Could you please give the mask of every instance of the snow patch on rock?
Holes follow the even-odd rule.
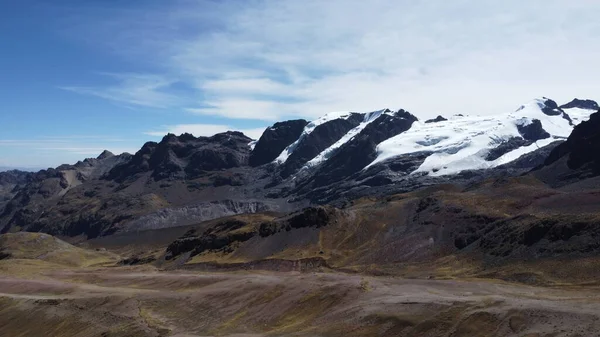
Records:
[[[306,162],[305,168],[315,166],[320,164],[325,161],[339,148],[351,140],[357,135],[369,124],[384,114],[393,115],[393,113],[388,109],[384,109],[375,111],[366,113],[362,123],[356,127],[351,130],[345,135],[335,143],[328,148],[323,151],[318,155],[307,163]]]
[[[327,122],[338,119],[346,119],[351,116],[352,112],[331,112],[307,124],[299,138],[285,149],[282,152],[274,161],[279,164],[285,163],[289,157],[304,138],[314,131],[316,127]]]

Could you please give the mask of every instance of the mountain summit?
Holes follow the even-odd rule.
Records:
[[[114,155],[113,153],[107,150],[105,150],[95,159],[102,160],[111,157],[115,156]]]

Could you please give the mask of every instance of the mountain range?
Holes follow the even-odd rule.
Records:
[[[86,238],[109,235],[113,233],[180,226],[230,215],[261,212],[288,213],[312,205],[342,206],[364,196],[378,197],[444,183],[468,184],[494,176],[516,176],[543,164],[550,152],[565,141],[575,126],[588,119],[599,108],[595,101],[577,99],[560,106],[551,99],[541,98],[523,105],[516,111],[493,116],[443,116],[423,121],[407,111],[384,109],[366,113],[350,112],[327,114],[313,121],[293,120],[275,123],[256,141],[239,132],[231,131],[208,137],[166,135],[160,142],[147,142],[137,153],[115,155],[107,151],[94,158],[33,173],[14,171],[0,172],[0,228],[3,233],[22,230]]]
[[[598,330],[598,297],[595,291],[600,275],[600,113],[594,101],[577,100],[561,105],[543,97],[507,114],[480,116],[446,115],[423,121],[407,111],[383,109],[367,113],[332,113],[313,121],[295,120],[275,123],[257,141],[232,131],[208,137],[166,135],[160,142],[147,142],[137,153],[116,155],[106,151],[94,158],[37,172],[8,171],[0,173],[0,261],[4,334],[114,336],[255,335],[392,336],[593,336]],[[27,325],[33,317],[41,323]]]

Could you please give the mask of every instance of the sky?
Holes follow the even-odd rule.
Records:
[[[229,130],[239,130],[257,139],[265,128],[277,121],[297,118],[312,119],[332,111],[371,111],[383,108],[406,109],[421,119],[458,113],[483,115],[512,111],[534,98],[545,96],[564,104],[574,98],[600,99],[600,0],[419,0],[169,0],[1,0],[0,5],[0,167],[46,168],[99,155],[105,148],[115,153],[135,152],[147,141],[159,141],[167,132],[207,136]]]

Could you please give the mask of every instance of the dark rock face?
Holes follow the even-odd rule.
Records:
[[[269,163],[276,159],[283,150],[294,142],[299,138],[308,122],[305,120],[299,119],[301,120],[293,120],[275,123],[272,127],[266,129],[256,144],[256,145],[250,156],[249,161],[250,166],[254,167]]]
[[[520,147],[530,145],[532,142],[519,137],[512,137],[495,148],[490,150],[488,154],[485,158],[486,161],[491,161],[495,160],[499,158],[505,154],[514,150]]]
[[[193,154],[189,160],[189,163],[185,169],[187,177],[194,178],[199,176],[206,171],[212,171],[237,167],[246,165],[248,156],[247,153],[242,153],[235,151],[226,151],[222,152],[217,149],[211,148],[203,149]]]
[[[550,134],[546,131],[543,128],[540,120],[534,118],[531,123],[527,124],[517,124],[518,131],[523,138],[523,139],[528,141],[533,142],[543,139],[549,138]]]
[[[579,108],[583,109],[594,110],[598,110],[599,108],[598,103],[592,100],[588,100],[588,99],[583,100],[575,98],[575,99],[568,103],[560,106],[561,109]]]
[[[122,181],[129,177],[145,172],[152,172],[152,176],[156,181],[170,178],[175,179],[180,179],[184,178],[193,179],[201,175],[205,172],[243,166],[248,164],[250,150],[248,144],[252,140],[239,132],[227,132],[208,137],[195,137],[189,134],[184,134],[179,137],[172,134],[166,135],[160,143],[148,142],[133,157],[129,162],[118,166],[111,170],[106,179]]]
[[[445,121],[447,121],[447,119],[440,115],[439,115],[434,119],[430,119],[425,121],[425,123],[435,123]]]
[[[423,151],[421,152],[417,152],[395,158],[390,159],[382,164],[387,165],[392,172],[399,173],[407,175],[419,168],[422,164],[426,158],[432,154],[432,152]]]
[[[317,186],[324,186],[341,180],[361,170],[375,160],[377,155],[376,148],[378,144],[409,129],[417,118],[405,110],[400,110],[393,115],[383,114],[365,127],[358,135],[338,149],[319,169],[314,178],[314,181]]]
[[[565,142],[556,147],[550,154],[544,164],[549,165],[568,155],[567,165],[569,169],[576,170],[583,169],[589,171],[594,176],[600,174],[600,111],[591,115],[589,121],[583,122],[575,127],[572,133]]]
[[[332,145],[352,129],[358,126],[363,121],[365,114],[354,113],[345,119],[337,119],[329,121],[318,126],[307,136],[300,140],[294,151],[289,157],[283,166],[281,172],[282,177],[287,178],[309,161],[314,158],[320,153]]]
[[[527,171],[535,168],[543,164],[551,152],[555,148],[564,141],[559,140],[545,146],[529,153],[528,153],[509,163],[497,167],[489,174],[493,174],[494,171],[500,171],[504,170],[513,171]]]
[[[317,186],[311,181],[299,185],[293,192],[299,197],[310,200],[313,204],[330,204],[341,206],[354,199],[366,196],[385,195],[404,192],[416,189],[434,183],[425,177],[419,177],[415,179],[418,175],[409,175],[415,170],[419,168],[427,157],[433,153],[424,151],[409,154],[387,160],[372,166],[367,169],[358,171],[347,178],[325,186]],[[442,183],[447,178],[443,178],[434,182]]]

